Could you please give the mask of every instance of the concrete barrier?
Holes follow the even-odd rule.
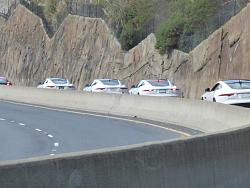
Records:
[[[46,157],[26,160],[15,162],[0,162],[0,187],[3,188],[93,188],[191,188],[234,188],[238,187],[242,188],[246,188],[250,187],[250,183],[249,179],[250,175],[250,128],[244,128],[244,129],[212,135],[201,136],[185,140],[181,140],[170,142],[158,142],[118,148],[110,150],[101,150],[89,152],[60,155],[53,157]]]
[[[14,88],[0,87],[0,99],[64,108],[115,114],[129,116],[134,116],[166,122],[184,123],[186,127],[196,128],[208,132],[214,132],[220,130],[231,129],[231,131],[218,133],[213,135],[206,135],[168,142],[156,142],[104,150],[74,153],[15,161],[0,161],[0,188],[78,188],[82,187],[91,188],[169,188],[216,188],[225,187],[229,188],[242,187],[250,187],[250,128],[246,126],[238,130],[232,130],[233,127],[239,127],[249,123],[249,109],[191,100],[117,95],[92,94],[80,92],[67,92],[27,88]]]
[[[0,87],[0,99],[29,103],[34,104],[78,110],[87,111],[126,116],[136,117],[163,122],[178,124],[190,128],[206,132],[214,132],[239,127],[250,124],[250,109],[203,101],[172,98],[146,97],[138,96],[121,95],[99,94],[80,92],[65,91],[16,87]]]

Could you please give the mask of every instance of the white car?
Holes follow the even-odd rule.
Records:
[[[47,78],[44,82],[40,82],[38,86],[36,87],[39,88],[56,89],[73,90],[75,89],[74,85],[69,82],[68,80],[61,78]]]
[[[108,93],[114,93],[119,94],[126,93],[127,91],[127,87],[120,81],[116,79],[95,79],[91,84],[87,84],[84,88],[83,91],[91,92]]]
[[[212,89],[208,88],[205,91],[201,98],[203,100],[217,102],[227,104],[233,104],[244,105],[250,104],[250,80],[227,80],[223,81],[220,81],[216,83]]]
[[[181,93],[180,89],[179,89],[168,80],[142,80],[136,85],[138,86],[132,86],[132,87],[129,91],[130,94],[137,95],[157,96],[178,97],[181,97]]]

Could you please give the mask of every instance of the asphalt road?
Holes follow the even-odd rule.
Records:
[[[183,135],[179,133],[159,128],[146,124],[116,119],[80,114],[34,107],[17,104],[8,103],[4,102],[0,102],[0,160],[13,160],[31,157],[47,155],[54,155],[62,153],[90,150],[111,147],[122,146],[141,143],[150,141],[167,140],[183,137]]]

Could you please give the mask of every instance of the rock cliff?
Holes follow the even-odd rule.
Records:
[[[108,77],[121,79],[130,86],[142,79],[147,79],[168,78],[181,88],[185,97],[195,98],[199,98],[205,88],[211,86],[215,82],[220,79],[246,78],[250,79],[250,55],[248,51],[250,47],[250,36],[249,32],[250,26],[250,6],[246,7],[243,11],[233,18],[225,25],[212,34],[209,38],[188,54],[175,50],[169,55],[161,56],[155,48],[155,44],[156,40],[153,34],[150,35],[136,47],[127,52],[122,51],[120,44],[113,35],[103,20],[69,15],[52,38],[48,37],[45,31],[41,20],[25,8],[19,5],[12,16],[6,21],[0,19],[0,74],[3,74],[10,78],[16,85],[21,85],[36,86],[39,81],[47,77],[54,76],[59,76],[64,77],[70,80],[80,89],[92,79]]]

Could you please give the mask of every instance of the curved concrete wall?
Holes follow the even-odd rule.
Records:
[[[78,188],[82,187],[91,188],[163,188],[169,187],[172,188],[216,188],[225,187],[229,188],[242,187],[250,187],[250,128],[246,126],[241,129],[209,135],[198,136],[186,139],[169,142],[157,142],[105,150],[100,150],[59,155],[55,156],[36,158],[18,161],[4,161],[0,162],[0,187],[7,188],[43,188],[47,187],[60,188]],[[4,99],[44,105],[70,108],[123,115],[136,115],[140,117],[164,121],[185,122],[187,126],[193,127],[197,127],[208,132],[241,126],[249,122],[249,110],[225,105],[180,99],[156,98],[119,95],[95,95],[79,92],[66,92],[26,88],[12,88],[0,87],[0,99]]]
[[[89,152],[60,155],[56,157],[48,157],[32,159],[16,162],[0,162],[0,185],[4,188],[85,188],[191,188],[233,188],[238,187],[245,188],[250,187],[250,183],[249,179],[250,175],[250,128],[243,129],[231,132],[192,138],[193,139],[174,141],[169,143],[163,142],[153,143],[149,143],[141,145],[119,148],[111,150],[102,150]]]
[[[121,95],[97,94],[81,92],[63,91],[58,91],[52,90],[31,88],[11,87],[0,87],[0,99],[11,100],[28,103],[64,108],[95,112],[118,115],[136,117],[164,122],[173,123],[205,132],[213,132],[242,126],[250,124],[250,109],[246,109],[239,107],[195,100],[191,100],[174,98],[164,98]]]

